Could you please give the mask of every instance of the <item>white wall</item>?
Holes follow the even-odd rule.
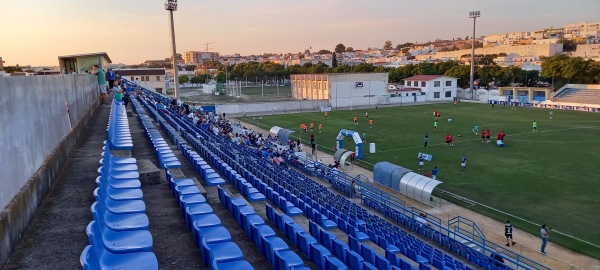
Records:
[[[236,114],[240,114],[243,112],[250,113],[261,113],[282,112],[312,111],[320,111],[320,107],[326,107],[330,105],[327,100],[299,100],[295,101],[270,102],[260,103],[238,104],[232,104],[216,105],[216,109],[217,113]]]
[[[0,209],[3,209],[40,167],[46,158],[67,135],[72,131],[72,127],[76,125],[100,94],[96,78],[91,74],[79,75],[20,76],[16,77],[0,77],[0,88],[3,92],[0,96],[0,123],[3,127],[0,131],[0,140],[3,144],[0,154],[0,162],[3,168],[0,180]]]
[[[336,108],[339,107],[365,106],[369,105],[374,105],[377,101],[377,97],[382,96],[387,96],[386,83],[382,81],[363,81],[363,87],[356,87],[356,82],[330,82],[330,93],[331,99],[329,100],[332,107]]]

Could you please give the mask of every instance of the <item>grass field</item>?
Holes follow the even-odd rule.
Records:
[[[291,86],[265,86],[263,92],[263,88],[259,86],[260,87],[243,87],[242,90],[242,94],[249,95],[260,95],[264,93],[265,95],[270,94],[277,94],[278,92],[281,94],[291,94]]]
[[[439,188],[454,193],[539,224],[546,224],[561,232],[600,245],[600,231],[594,228],[600,221],[600,114],[569,111],[554,111],[554,119],[549,120],[549,109],[518,108],[515,112],[507,107],[463,103],[458,105],[442,104],[372,109],[368,110],[370,118],[374,120],[374,129],[369,129],[364,110],[330,112],[326,120],[322,112],[268,116],[263,116],[261,123],[269,127],[276,125],[298,131],[300,123],[322,123],[324,127],[322,135],[315,132],[315,139],[321,150],[334,147],[336,134],[343,128],[367,133],[367,141],[376,143],[377,150],[376,154],[369,154],[367,145],[363,150],[363,166],[372,169],[371,165],[384,160],[416,171],[418,166],[417,153],[422,152],[433,154],[433,161],[425,163],[425,170],[430,171],[435,166],[439,168],[438,179],[444,182]],[[551,241],[600,259],[600,249],[555,233],[551,237]],[[480,135],[473,135],[472,128],[476,122],[481,129],[490,129],[492,133],[492,144],[481,143]],[[472,209],[502,221],[508,219],[506,215],[475,205]],[[539,227],[510,218],[514,225],[535,235],[539,235]],[[437,109],[443,114],[437,132],[433,132],[433,119],[432,112]],[[495,146],[495,134],[500,131],[506,132],[505,147],[501,148]],[[454,148],[446,147],[444,136],[448,133],[454,134]],[[468,159],[466,171],[460,171],[460,160],[463,153]],[[430,135],[429,148],[423,149],[423,138],[426,132]],[[537,133],[532,133],[532,120],[537,120],[539,127]],[[354,149],[354,144],[347,138],[344,142],[346,149]],[[352,119],[355,113],[359,119],[359,126],[355,128]],[[458,204],[465,203],[447,198]],[[307,140],[309,135],[300,135]]]

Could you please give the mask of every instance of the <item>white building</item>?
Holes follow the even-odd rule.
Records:
[[[329,100],[329,104],[333,107],[372,106],[381,103],[389,96],[387,92],[388,78],[388,73],[352,73],[350,74],[311,74],[291,75],[292,94],[293,98],[301,100]]]
[[[578,44],[577,47],[576,51],[570,53],[572,57],[581,57],[587,59],[594,59],[592,60],[600,61],[600,44]]]
[[[457,78],[449,77],[442,75],[417,75],[404,79],[404,89],[411,90],[410,94],[414,93],[411,91],[419,89],[420,95],[425,96],[427,101],[435,101],[452,100],[456,97],[457,85]]]
[[[166,74],[165,69],[124,69],[122,70],[115,70],[115,72],[122,77],[133,82],[134,82],[137,78],[139,85],[154,91],[165,94],[166,90],[166,79],[165,81]]]
[[[600,36],[600,22],[582,22],[578,23],[570,24],[565,25],[564,29],[565,37],[568,38],[586,37],[595,36]]]

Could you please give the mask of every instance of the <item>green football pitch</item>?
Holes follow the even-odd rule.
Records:
[[[600,230],[594,229],[600,222],[600,114],[583,112],[555,110],[553,119],[549,119],[549,110],[519,107],[515,111],[508,107],[479,104],[459,103],[393,107],[329,112],[327,119],[322,112],[267,116],[263,116],[260,125],[264,127],[279,126],[298,131],[301,123],[315,123],[315,140],[321,150],[334,148],[337,135],[342,128],[366,133],[366,141],[376,143],[376,153],[370,155],[368,144],[363,147],[363,160],[358,164],[369,169],[377,162],[386,161],[417,171],[418,163],[417,154],[421,152],[433,155],[432,162],[425,162],[425,171],[430,171],[435,166],[439,167],[438,180],[443,181],[439,188],[538,224],[545,224],[562,233],[599,245],[600,241]],[[539,227],[491,209],[443,196],[447,199],[502,221],[509,219],[514,225],[535,235],[539,235]],[[551,241],[600,259],[600,248],[554,232]],[[480,134],[475,135],[472,130],[476,123],[480,129],[490,129],[492,133],[491,143],[482,143]],[[496,147],[495,138],[499,131],[506,132],[505,147]],[[437,131],[433,130],[433,110],[439,110],[442,116]],[[454,147],[448,148],[445,143],[445,137],[449,132],[454,136]],[[467,156],[467,167],[465,171],[459,170],[462,154]],[[354,149],[354,143],[347,137],[344,142],[345,149]],[[532,133],[532,123],[535,119],[538,124],[538,132]],[[429,133],[429,147],[424,149],[424,136]],[[292,133],[301,136],[304,141],[309,140],[310,134]],[[323,124],[323,131],[320,135],[316,129],[319,123]],[[355,126],[352,119],[356,114],[360,125]],[[373,128],[369,128],[368,119],[373,119]],[[365,118],[365,112],[369,112],[369,118]],[[247,122],[255,122],[249,117]]]

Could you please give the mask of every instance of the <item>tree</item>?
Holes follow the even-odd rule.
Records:
[[[321,50],[320,51],[319,49],[318,54],[322,55],[325,54],[331,54],[331,51],[323,49]]]
[[[183,68],[187,71],[194,71],[197,66],[195,65],[187,65]]]
[[[203,76],[195,76],[193,77],[192,77],[190,81],[192,84],[196,84],[197,85],[205,82],[205,77]]]
[[[454,61],[448,61],[440,62],[435,64],[435,69],[437,72],[437,74],[445,74],[446,71],[455,66],[458,66],[460,62],[452,60]]]
[[[353,47],[348,47],[344,50],[347,52],[354,52],[355,50],[354,51]]]
[[[17,66],[6,66],[5,68],[4,66],[4,71],[7,73],[21,72],[23,71],[21,67]]]
[[[383,48],[385,50],[391,50],[393,49],[393,45],[391,41],[390,40],[386,40],[388,41],[385,41]]]
[[[334,68],[338,66],[338,62],[337,60],[336,53],[332,53],[332,67]]]
[[[179,79],[179,84],[184,84],[189,82],[189,77],[185,75],[181,75],[177,78]]]
[[[468,88],[470,85],[470,66],[464,65],[460,65],[451,68],[443,75],[447,75],[446,76],[458,78],[458,86],[462,88]]]
[[[341,53],[345,51],[346,50],[346,46],[345,48],[344,44],[340,43],[341,44],[337,44],[335,47],[335,52],[337,53]]]
[[[225,83],[227,78],[227,76],[225,72],[219,72],[216,77],[215,80],[219,83]]]

